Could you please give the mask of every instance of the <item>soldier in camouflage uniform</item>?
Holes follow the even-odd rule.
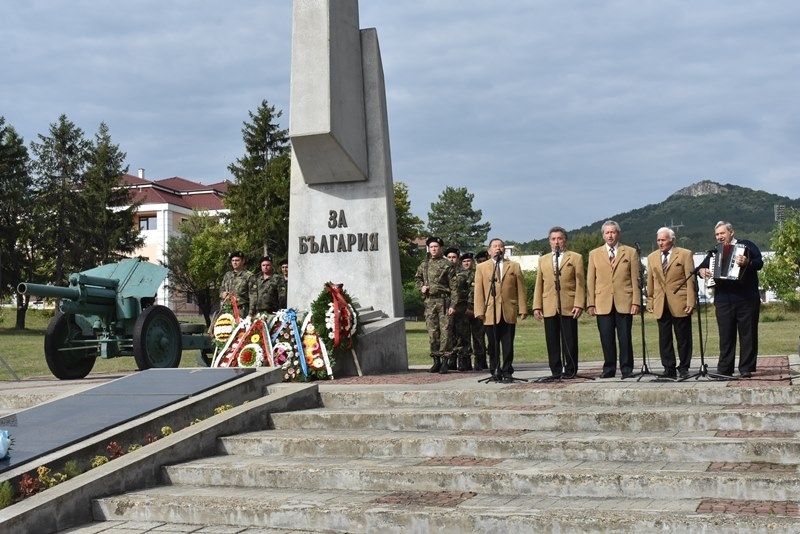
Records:
[[[261,270],[261,276],[255,276],[258,291],[258,295],[253,305],[253,313],[274,313],[285,306],[286,290],[286,285],[285,281],[281,275],[274,272],[274,268],[272,257],[268,255],[261,258],[260,264]]]
[[[454,266],[456,273],[457,299],[452,303],[453,312],[449,314],[451,318],[451,335],[453,350],[448,363],[450,368],[456,367],[459,371],[471,370],[470,339],[469,323],[466,313],[469,290],[469,271],[462,268],[460,261],[461,257],[457,248],[450,248],[445,251],[445,256]]]
[[[469,267],[471,274],[469,279],[470,285],[470,289],[468,298],[467,313],[469,319],[472,342],[472,351],[474,355],[473,370],[486,370],[488,367],[486,356],[486,340],[484,324],[482,320],[475,318],[473,311],[474,307],[475,265],[489,259],[488,252],[484,250],[476,254],[474,258],[475,262],[469,261]],[[463,262],[462,260],[462,266],[466,267]]]
[[[453,265],[442,256],[443,241],[437,237],[430,237],[426,242],[429,249],[429,257],[424,260],[417,270],[415,277],[415,284],[422,294],[425,302],[425,311],[426,325],[429,335],[431,355],[433,362],[430,372],[448,373],[447,357],[451,349],[449,330],[451,303],[457,300],[455,272]]]
[[[239,310],[240,317],[245,317],[251,312],[250,303],[257,301],[257,286],[256,281],[252,274],[244,269],[245,263],[245,259],[242,251],[237,251],[229,254],[232,270],[226,272],[223,278],[221,286],[220,295],[221,300],[225,299],[229,296],[234,296]]]

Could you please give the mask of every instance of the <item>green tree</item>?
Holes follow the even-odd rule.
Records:
[[[31,142],[31,151],[33,155],[32,168],[34,175],[34,185],[33,222],[36,226],[35,254],[40,268],[53,274],[45,280],[62,284],[67,274],[75,269],[76,265],[70,264],[70,251],[78,247],[73,247],[76,232],[88,226],[88,221],[79,219],[84,215],[79,195],[75,193],[82,187],[92,145],[84,138],[84,132],[62,114],[56,123],[50,125],[49,136],[38,134],[39,142]]]
[[[476,251],[486,243],[491,227],[490,223],[481,223],[482,211],[474,209],[472,205],[474,194],[469,193],[466,187],[454,188],[448,185],[440,196],[437,202],[431,204],[431,209],[428,215],[428,227],[431,233],[440,237],[444,240],[446,247],[456,247],[463,251]]]
[[[800,265],[800,211],[789,208],[784,211],[784,218],[781,224],[775,225],[772,230],[771,247],[774,252],[774,256],[765,259],[763,268],[761,272],[761,281],[766,289],[774,291],[778,297],[790,308],[795,309],[800,305],[800,297],[797,292],[800,285],[800,273],[798,269]]]
[[[31,232],[29,218],[25,216],[30,207],[32,182],[29,172],[29,156],[23,140],[11,126],[6,126],[4,118],[0,116],[0,189],[4,192],[0,197],[0,297],[3,301],[9,293],[15,297],[17,308],[15,329],[25,329],[25,298],[15,292],[16,285],[28,278],[30,265],[25,244]]]
[[[584,265],[584,271],[588,273],[588,257],[590,252],[604,243],[604,241],[599,231],[597,232],[580,232],[573,235],[569,235],[569,239],[567,245],[568,250],[582,254]],[[551,250],[547,244],[547,251]]]
[[[408,281],[414,276],[417,266],[421,260],[421,254],[419,248],[416,244],[416,240],[424,233],[424,224],[422,220],[411,212],[411,204],[409,198],[407,183],[399,182],[393,182],[397,234],[399,249],[401,276],[402,281]]]
[[[203,212],[196,212],[180,225],[180,233],[169,238],[163,265],[170,270],[168,282],[169,289],[174,292],[180,292],[192,296],[209,327],[214,309],[219,305],[219,289],[222,278],[228,267],[227,259],[229,251],[241,248],[241,243],[233,240],[228,227],[220,222],[218,217],[211,216]]]
[[[263,100],[255,113],[249,112],[250,122],[245,122],[242,131],[246,154],[227,167],[236,180],[228,189],[225,202],[230,211],[229,220],[231,232],[243,238],[244,244],[243,249],[249,257],[256,257],[262,254],[272,254],[275,258],[285,256],[288,250],[288,229],[290,174],[290,159],[288,130],[279,128],[276,121],[283,114]]]
[[[80,220],[93,222],[90,226],[85,224],[80,232],[72,231],[74,243],[82,242],[81,246],[72,246],[70,263],[80,270],[84,270],[106,263],[119,261],[122,257],[128,257],[145,243],[135,222],[135,215],[140,203],[133,202],[133,196],[128,188],[120,187],[120,179],[129,169],[124,163],[127,154],[119,150],[119,145],[113,145],[107,124],[101,123],[89,151],[87,167],[80,189],[77,193],[81,209]]]

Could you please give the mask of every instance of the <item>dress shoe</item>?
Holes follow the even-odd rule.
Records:
[[[627,373],[623,373],[622,375],[622,379],[632,378],[636,376],[635,373],[631,372]]]
[[[746,371],[740,373],[741,378],[752,378],[752,373],[748,371]]]
[[[513,379],[511,375],[504,375],[501,380],[502,383],[504,383],[508,384],[513,383]]]
[[[679,370],[679,374],[680,378],[685,379],[689,378],[690,376],[690,374],[688,370]]]
[[[664,374],[660,375],[662,378],[677,379],[677,373],[674,371],[670,372],[665,372]]]
[[[615,373],[611,372],[605,372],[600,375],[600,378],[613,378],[615,375]]]

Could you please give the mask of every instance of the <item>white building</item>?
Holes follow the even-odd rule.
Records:
[[[138,176],[124,174],[120,184],[131,189],[134,202],[142,202],[135,216],[135,220],[145,241],[144,246],[131,255],[142,257],[153,263],[157,264],[165,259],[169,238],[179,233],[179,226],[195,211],[202,211],[214,216],[228,211],[224,206],[222,200],[228,188],[228,182],[206,185],[190,181],[180,177],[174,177],[155,181],[145,180],[143,169],[139,169]],[[162,284],[157,296],[157,302],[170,308],[177,313],[182,312],[196,312],[196,307],[184,294],[174,295]]]

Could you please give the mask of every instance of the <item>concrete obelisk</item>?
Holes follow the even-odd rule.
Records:
[[[305,308],[317,297],[326,282],[340,283],[361,306],[380,311],[380,319],[369,322],[359,343],[358,355],[364,374],[407,369],[407,359],[387,113],[382,63],[375,29],[359,30],[358,0],[293,0],[293,17],[290,111],[290,134],[292,145],[291,187],[289,231],[289,266],[288,303],[290,307]]]

